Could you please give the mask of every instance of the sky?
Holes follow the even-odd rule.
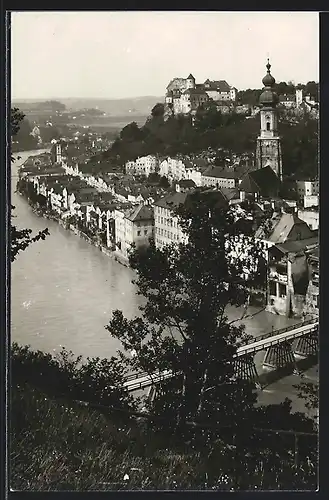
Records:
[[[250,12],[108,11],[96,12],[51,11],[37,12],[11,12],[11,85],[12,99],[33,98],[121,98],[141,96],[163,96],[170,80],[175,77],[186,77],[192,72],[198,84],[209,80],[225,80],[237,89],[260,88],[262,79],[266,72],[265,65],[269,56],[272,67],[272,75],[279,81],[302,83],[319,78],[319,15],[315,12]]]

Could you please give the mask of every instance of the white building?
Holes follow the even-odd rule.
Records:
[[[306,196],[318,195],[319,193],[319,181],[317,180],[298,180],[300,181],[296,181],[297,194],[298,194],[299,199],[303,199]]]
[[[214,166],[209,166],[202,174],[201,178],[202,186],[216,187],[221,188],[236,188],[239,184],[240,174],[232,169],[233,170],[224,170],[223,168]]]
[[[308,195],[304,196],[304,208],[318,207],[319,205],[319,195]]]
[[[157,171],[158,163],[158,158],[153,155],[147,155],[149,156],[140,157],[135,160],[137,161],[128,161],[125,166],[126,168],[126,173],[149,176],[148,175]]]
[[[118,254],[125,259],[128,259],[130,250],[133,244],[135,244],[137,248],[143,246],[149,246],[149,239],[153,237],[154,229],[154,214],[152,208],[142,204],[132,209],[124,210],[115,210],[114,213],[115,235],[115,243]]]
[[[178,181],[186,178],[186,170],[184,162],[182,159],[169,157],[160,163],[159,170],[159,175],[164,176],[171,182],[175,180]]]
[[[318,230],[319,226],[319,211],[316,209],[305,209],[303,210],[298,210],[298,217],[308,225],[311,230]]]
[[[182,231],[178,223],[178,219],[174,212],[180,205],[185,203],[187,193],[178,192],[168,195],[155,202],[154,207],[154,230],[155,244],[156,248],[160,250],[165,246],[173,243],[177,244],[186,241],[186,236]]]
[[[193,180],[196,186],[202,186],[202,178],[201,169],[197,165],[193,165],[191,161],[177,157],[175,158],[169,157],[161,161],[159,168],[159,175],[164,176],[169,180],[169,182],[184,180]]]

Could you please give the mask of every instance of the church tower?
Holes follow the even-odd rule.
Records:
[[[278,131],[278,113],[276,107],[278,101],[278,97],[273,88],[275,80],[271,74],[270,71],[271,66],[268,59],[267,67],[267,74],[262,80],[264,88],[259,101],[261,107],[260,112],[260,134],[257,139],[256,158],[256,168],[258,169],[270,166],[276,173],[279,179],[282,180],[282,164],[281,141]]]

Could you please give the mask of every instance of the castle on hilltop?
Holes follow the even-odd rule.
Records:
[[[186,78],[175,78],[171,80],[166,89],[165,103],[167,108],[172,110],[173,114],[187,114],[195,112],[199,106],[211,99],[217,102],[224,103],[234,103],[236,99],[237,89],[228,85],[228,84],[225,80],[213,81],[207,79],[204,83],[196,84],[194,76],[191,74]]]

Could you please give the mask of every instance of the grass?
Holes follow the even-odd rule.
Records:
[[[132,420],[125,420],[117,414],[108,415],[70,401],[51,398],[38,389],[26,384],[14,385],[11,392],[10,486],[12,490],[47,491],[172,490],[200,490],[211,489],[215,490],[244,489],[316,489],[316,471],[303,471],[304,461],[296,473],[293,466],[294,462],[293,450],[286,450],[287,454],[274,457],[273,451],[261,452],[261,459],[258,452],[254,453],[256,460],[246,458],[244,453],[238,458],[220,443],[210,454],[199,448],[197,452],[190,443],[182,443],[178,446],[170,436],[161,434]]]
[[[10,461],[11,461],[10,485],[13,490],[32,490],[36,491],[69,490],[172,489],[178,485],[184,489],[195,488],[202,484],[204,476],[200,456],[192,451],[188,453],[177,450],[168,451],[168,440],[155,439],[151,434],[145,434],[136,426],[122,424],[118,419],[108,417],[96,411],[81,407],[76,404],[52,400],[38,390],[28,386],[21,386],[12,389]]]

